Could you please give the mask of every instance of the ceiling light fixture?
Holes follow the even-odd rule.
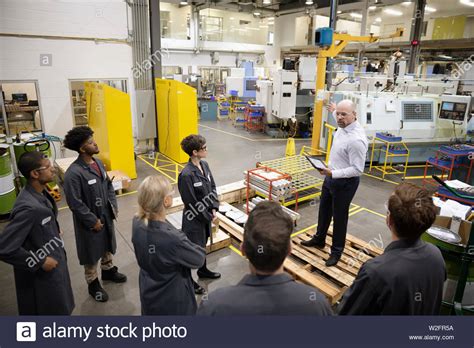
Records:
[[[339,10],[338,9],[337,14],[341,14],[342,12],[343,11]]]
[[[401,3],[403,6],[410,6],[412,3],[412,1],[405,1]]]
[[[313,0],[306,0],[305,5],[313,5],[314,4]]]
[[[374,5],[370,6],[367,8],[372,11],[372,10],[376,10],[377,7]]]
[[[401,16],[403,15],[403,11],[402,13],[401,11],[388,8],[384,10],[384,13],[395,16]]]
[[[253,12],[253,15],[255,16],[259,16],[262,14],[260,12],[256,10],[256,11]]]
[[[375,20],[375,22],[379,23],[383,21],[382,20],[381,17],[377,17]]]
[[[362,14],[352,12],[351,14],[350,12],[350,16],[354,18],[361,19],[363,17]]]
[[[263,4],[265,5],[269,5],[273,2],[270,0],[263,0]]]
[[[437,10],[438,9],[429,6],[425,6],[425,11],[430,12],[436,12]]]
[[[180,5],[184,5],[182,6],[188,5],[188,1],[186,0],[181,0],[180,3]]]
[[[460,2],[461,4],[469,6],[474,7],[474,1],[470,0],[460,0]]]

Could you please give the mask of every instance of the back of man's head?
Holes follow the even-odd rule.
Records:
[[[244,237],[242,249],[249,260],[256,270],[267,273],[271,273],[277,271],[283,263],[290,250],[290,240],[293,229],[293,222],[291,218],[282,208],[278,203],[269,201],[259,203],[250,214],[244,229]]]
[[[395,229],[395,233],[398,238],[415,240],[421,236],[433,223],[436,217],[437,210],[435,205],[433,204],[432,197],[428,191],[423,188],[410,183],[403,183],[398,186],[388,200],[388,208],[391,223]]]

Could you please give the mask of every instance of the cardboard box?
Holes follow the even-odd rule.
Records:
[[[462,220],[459,230],[459,234],[461,237],[461,242],[463,245],[467,245],[468,240],[469,240],[472,222],[469,222],[465,220]],[[444,216],[437,216],[435,221],[433,225],[440,226],[438,227],[450,228],[452,218]]]
[[[131,184],[131,180],[126,174],[121,171],[117,170],[111,170],[113,171],[108,171],[107,173],[112,182],[115,191],[118,191],[123,189],[127,190],[130,186]]]

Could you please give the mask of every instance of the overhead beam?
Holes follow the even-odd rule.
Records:
[[[420,51],[421,47],[420,43],[423,25],[424,16],[426,3],[426,0],[416,0],[414,8],[410,37],[410,53],[408,65],[408,73],[415,74],[415,70],[418,65]],[[413,43],[418,42],[415,44]]]

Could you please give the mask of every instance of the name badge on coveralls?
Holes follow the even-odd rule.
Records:
[[[192,185],[195,187],[201,187],[203,185],[202,182],[197,182]]]
[[[42,221],[42,225],[44,225],[51,221],[51,216],[48,217],[43,219]]]
[[[88,184],[91,185],[95,184],[97,181],[96,179],[92,179],[88,181]]]

